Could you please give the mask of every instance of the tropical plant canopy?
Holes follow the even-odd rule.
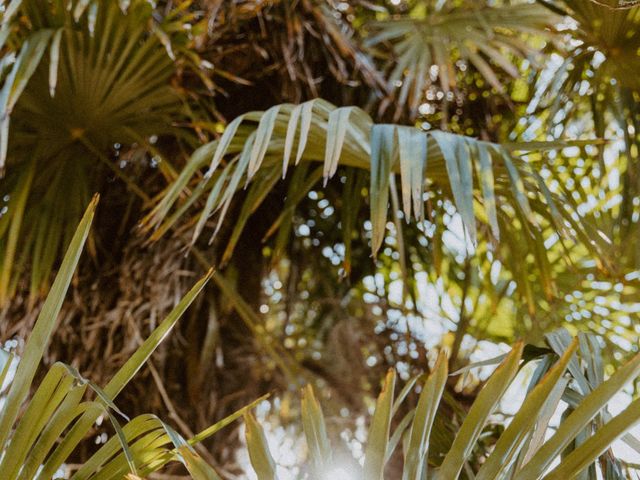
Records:
[[[167,479],[449,480],[640,479],[640,3],[633,0],[0,0],[0,480],[144,480]]]

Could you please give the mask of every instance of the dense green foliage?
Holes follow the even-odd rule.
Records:
[[[47,478],[64,467],[72,478],[152,478],[156,471],[199,478],[240,478],[251,465],[260,480],[283,475],[320,479],[345,464],[350,478],[630,478],[639,466],[615,455],[615,441],[640,455],[640,443],[626,432],[640,417],[637,397],[639,349],[640,246],[640,4],[622,0],[376,0],[232,0],[0,0],[0,339],[5,350],[0,421],[1,478]],[[275,431],[286,431],[284,444],[306,436],[305,447],[286,469],[273,447]],[[519,414],[503,412],[515,384],[528,384]],[[623,400],[630,405],[615,417],[605,407]],[[244,414],[244,425],[212,434]],[[509,354],[486,360],[486,350],[501,352],[513,344]],[[490,377],[484,369],[501,364]]]

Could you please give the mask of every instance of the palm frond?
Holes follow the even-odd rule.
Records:
[[[590,467],[587,478],[596,479],[596,469],[602,468],[606,478],[624,479],[622,470],[608,469],[612,464],[600,457],[615,439],[621,437],[632,424],[640,420],[640,401],[636,400],[617,417],[603,419],[599,413],[624,386],[640,375],[640,356],[637,355],[606,380],[602,377],[596,381],[595,375],[602,375],[602,363],[592,349],[599,343],[595,337],[583,335],[573,340],[565,330],[548,335],[547,340],[552,349],[542,349],[535,359],[539,362],[522,405],[481,462],[470,463],[479,438],[491,422],[490,417],[504,397],[523,363],[533,359],[523,356],[523,343],[516,344],[510,353],[492,361],[499,366],[489,378],[463,419],[452,444],[442,459],[431,455],[430,434],[438,406],[443,400],[444,385],[448,375],[446,354],[441,353],[430,375],[424,380],[417,381],[421,388],[415,408],[410,409],[402,420],[393,422],[395,429],[390,428],[392,417],[406,397],[406,391],[414,388],[417,379],[410,380],[400,394],[395,395],[396,372],[390,370],[378,399],[370,425],[362,472],[354,472],[355,478],[382,478],[385,466],[398,446],[402,444],[403,466],[403,479],[435,478],[444,480],[459,478],[463,469],[467,477],[485,480],[502,479],[542,479],[576,478],[585,468]],[[304,403],[312,402],[316,407],[303,409],[302,421],[309,448],[309,461],[330,471],[332,465],[331,458],[322,453],[327,447],[320,448],[318,432],[327,428],[313,391],[309,386],[304,393]],[[563,423],[554,431],[549,424],[550,416],[557,410],[559,399],[575,398],[575,387],[570,384],[568,374],[580,385],[589,377],[590,389],[573,403]],[[584,442],[574,443],[585,431],[588,437]],[[375,469],[367,470],[369,465],[375,465]],[[587,365],[584,371],[581,362]]]
[[[537,151],[564,146],[568,143],[496,144],[439,131],[424,131],[416,128],[396,125],[376,125],[365,112],[355,107],[336,107],[323,100],[313,100],[297,106],[286,104],[276,106],[266,112],[250,112],[232,121],[219,139],[198,149],[175,182],[171,184],[145,220],[146,229],[156,229],[151,238],[158,238],[174,226],[195,203],[204,202],[194,220],[193,243],[201,235],[210,217],[217,213],[215,237],[237,193],[244,186],[248,188],[247,196],[222,260],[229,258],[251,212],[255,211],[272,188],[280,171],[284,177],[292,166],[316,162],[322,164],[322,175],[325,184],[343,166],[369,172],[370,182],[368,191],[372,235],[371,248],[375,256],[385,240],[389,207],[390,176],[400,176],[402,213],[406,220],[425,221],[424,205],[436,202],[451,202],[460,214],[469,245],[477,244],[479,238],[493,243],[501,238],[519,243],[523,230],[533,246],[542,241],[541,228],[542,223],[559,235],[576,237],[585,240],[585,248],[598,253],[597,235],[584,233],[590,226],[581,224],[580,217],[567,210],[561,197],[553,195],[525,158],[517,156],[515,152]],[[296,182],[295,192],[287,201],[304,197],[314,184]],[[346,195],[343,208],[353,208]]]
[[[37,296],[47,285],[52,267],[59,259],[63,246],[71,237],[73,229],[93,191],[100,190],[101,176],[111,175],[124,181],[128,188],[143,200],[149,198],[126,173],[124,159],[113,160],[122,145],[145,144],[150,136],[175,133],[174,123],[184,117],[180,96],[170,82],[177,69],[171,57],[169,41],[182,34],[173,24],[165,25],[174,29],[164,33],[154,18],[152,6],[144,1],[127,2],[126,12],[115,2],[101,0],[79,1],[64,0],[43,5],[33,0],[11,2],[2,19],[4,47],[2,61],[8,67],[0,72],[2,87],[0,94],[0,168],[4,173],[0,193],[4,202],[0,230],[0,263],[3,272],[0,284],[0,303],[6,302],[23,278],[22,272],[31,270],[31,294]],[[18,234],[22,239],[18,250],[15,244]]]
[[[190,439],[186,440],[171,427],[154,415],[141,415],[130,420],[114,403],[115,398],[147,360],[203,288],[211,276],[211,271],[190,290],[105,386],[101,388],[79,374],[75,368],[58,362],[51,367],[38,385],[33,385],[35,375],[52,333],[56,326],[61,307],[88,235],[97,205],[97,196],[88,207],[73,237],[56,279],[25,346],[0,411],[0,471],[6,480],[48,479],[53,477],[64,465],[77,446],[90,434],[96,421],[101,417],[109,418],[116,433],[72,475],[72,479],[117,479],[129,474],[145,476],[175,461],[182,462],[194,478],[208,480],[221,478],[196,452],[193,445],[205,439],[244,414],[264,398],[259,399]],[[3,381],[12,359],[11,355],[5,362],[2,375]],[[92,391],[96,399],[86,400],[87,391]],[[127,422],[121,426],[121,418]]]
[[[621,142],[623,147],[616,155],[615,165],[607,165],[605,161],[605,149],[600,149],[596,155],[585,155],[596,175],[589,175],[590,182],[608,190],[607,178],[622,173],[621,204],[614,212],[613,230],[622,230],[627,237],[637,223],[634,219],[634,198],[638,195],[637,176],[637,150],[639,145],[637,100],[640,87],[636,73],[640,65],[637,52],[640,47],[640,6],[617,1],[595,2],[584,2],[568,0],[564,2],[541,2],[550,7],[563,11],[570,20],[561,37],[570,47],[559,53],[564,57],[561,62],[553,62],[540,73],[535,94],[529,106],[529,112],[537,112],[545,122],[550,134],[556,139],[571,133],[570,129],[586,118],[590,120],[589,126],[597,136],[616,142]],[[612,231],[608,232],[624,256],[629,252],[629,244],[618,240]],[[623,261],[630,270],[635,268],[631,253],[629,260]]]
[[[640,5],[627,5],[628,8],[615,8],[619,5],[623,6],[626,2],[615,0],[604,2],[565,0],[568,9],[567,13],[578,22],[576,35],[585,43],[577,50],[597,50],[604,54],[606,59],[601,66],[604,76],[616,78],[624,84],[636,90],[640,87],[636,73],[639,63],[637,50],[640,45],[640,35],[638,28],[640,21]]]
[[[501,94],[507,91],[496,69],[514,78],[520,75],[515,60],[523,58],[534,61],[537,49],[520,38],[525,34],[547,37],[550,33],[550,27],[560,18],[540,5],[528,3],[490,7],[452,8],[444,7],[439,10],[427,11],[422,4],[409,14],[374,23],[368,26],[370,32],[365,44],[375,49],[381,49],[386,42],[390,42],[393,59],[387,76],[390,89],[396,91],[396,117],[406,104],[414,116],[420,104],[425,101],[425,92],[436,81],[445,94],[455,89],[461,69],[475,68],[489,85]]]

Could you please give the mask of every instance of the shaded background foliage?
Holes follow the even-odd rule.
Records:
[[[125,42],[133,29],[152,45],[150,57],[127,58],[133,72],[149,72],[144,64],[159,60],[163,73],[153,77],[164,101],[140,119],[130,116],[124,132],[118,106],[105,107],[107,121],[94,123],[95,135],[74,130],[94,107],[87,101],[98,81],[88,81],[79,93],[61,68],[54,97],[49,96],[49,62],[45,57],[12,111],[6,173],[0,190],[9,208],[0,219],[3,271],[11,263],[18,283],[3,282],[2,339],[22,338],[33,322],[32,310],[66,241],[64,227],[73,226],[87,197],[97,189],[103,197],[88,251],[48,356],[72,364],[100,384],[139,344],[158,318],[163,318],[207,265],[219,262],[249,193],[246,189],[235,196],[219,235],[208,245],[214,221],[188,250],[195,224],[188,214],[153,242],[139,224],[201,144],[219,138],[225,124],[245,112],[321,97],[337,105],[359,105],[375,120],[444,130],[499,143],[584,138],[615,138],[608,159],[605,147],[597,142],[526,157],[528,162],[587,224],[595,227],[612,242],[596,259],[589,243],[603,240],[594,227],[590,241],[562,240],[548,224],[532,234],[516,224],[504,229],[498,252],[490,242],[479,242],[474,256],[468,256],[454,204],[437,198],[429,210],[430,225],[408,224],[399,231],[395,222],[377,259],[371,260],[367,173],[343,166],[325,188],[313,167],[299,167],[275,185],[247,223],[223,274],[228,286],[210,285],[174,334],[124,393],[119,403],[130,414],[167,411],[181,429],[197,431],[270,390],[295,410],[295,386],[302,379],[321,385],[325,397],[338,400],[332,416],[341,420],[340,404],[354,414],[365,412],[387,368],[400,365],[406,375],[426,369],[430,348],[444,342],[454,349],[453,362],[461,365],[473,349],[473,339],[542,341],[542,334],[562,323],[605,334],[611,363],[623,349],[637,349],[638,333],[632,321],[637,294],[637,245],[638,207],[637,80],[627,67],[636,62],[638,7],[616,10],[586,1],[528,4],[527,16],[517,11],[524,6],[498,2],[483,20],[471,1],[427,2],[212,1],[158,2],[153,10],[144,1],[140,12],[112,13],[133,22],[112,33]],[[9,256],[11,204],[29,177],[29,162],[36,162],[21,231],[25,239],[16,257]],[[214,462],[236,475],[235,451],[240,442],[236,432],[207,444]],[[18,49],[27,32],[60,20],[55,15],[41,24],[25,12],[13,24],[5,50]],[[305,181],[310,191],[292,209],[290,234],[270,232],[296,186]],[[89,16],[66,20],[83,42],[101,42],[99,22],[94,36],[87,35]],[[460,406],[475,396],[475,383],[462,390],[450,384],[449,391]],[[40,130],[49,132],[52,117],[64,133],[43,139],[33,110],[47,119]],[[139,102],[149,83],[134,90],[123,75],[122,91]],[[341,230],[348,221],[354,224],[351,246],[346,246]],[[54,141],[75,132],[79,137],[57,149]],[[437,330],[408,328],[420,324],[443,326]],[[534,257],[523,239],[544,252]],[[69,39],[68,51],[83,48]],[[464,50],[470,43],[491,48]],[[112,65],[91,71],[108,74]],[[425,295],[438,298],[425,306]]]

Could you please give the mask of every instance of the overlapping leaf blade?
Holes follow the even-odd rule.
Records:
[[[389,439],[396,375],[394,370],[390,370],[387,375],[381,392],[377,400],[376,405],[370,427],[365,450],[365,456],[363,470],[364,477],[370,479],[382,479],[383,475],[386,456]]]
[[[78,227],[68,249],[55,281],[37,319],[26,345],[8,394],[5,405],[0,414],[0,446],[5,445],[17,417],[20,408],[28,396],[30,387],[43,354],[56,323],[58,314],[60,310],[87,237],[98,201],[98,197],[94,197]]]
[[[444,389],[447,377],[448,369],[446,357],[442,352],[439,356],[433,371],[425,383],[416,407],[415,416],[409,435],[409,443],[405,455],[403,474],[403,480],[418,480],[422,478],[427,465],[425,461],[428,453],[431,430]]]
[[[575,339],[557,363],[526,397],[523,404],[507,428],[500,437],[491,454],[478,473],[476,479],[481,480],[491,480],[501,477],[512,465],[517,455],[534,428],[539,415],[547,400],[562,377],[569,362],[577,349],[578,343]]]
[[[520,342],[515,345],[510,353],[487,382],[474,402],[457,434],[453,444],[444,459],[437,473],[438,480],[457,478],[472,450],[483,428],[488,417],[492,413],[500,399],[517,373],[524,345]]]
[[[244,415],[246,432],[245,430],[248,451],[251,463],[258,477],[258,480],[274,480],[276,477],[275,463],[271,455],[267,441],[262,428],[255,418],[250,412]]]
[[[312,464],[317,476],[320,476],[325,466],[330,464],[331,460],[331,451],[327,435],[325,422],[321,407],[316,398],[312,387],[309,384],[303,391],[301,403],[301,417],[307,443],[310,454]]]
[[[554,435],[542,445],[535,455],[524,466],[519,478],[526,480],[531,480],[539,478],[550,464],[579,433],[583,430],[598,412],[602,410],[615,394],[621,390],[628,382],[640,375],[640,355],[636,355],[633,359],[621,367],[606,381],[597,387],[594,391],[587,395],[577,407],[562,423]]]

